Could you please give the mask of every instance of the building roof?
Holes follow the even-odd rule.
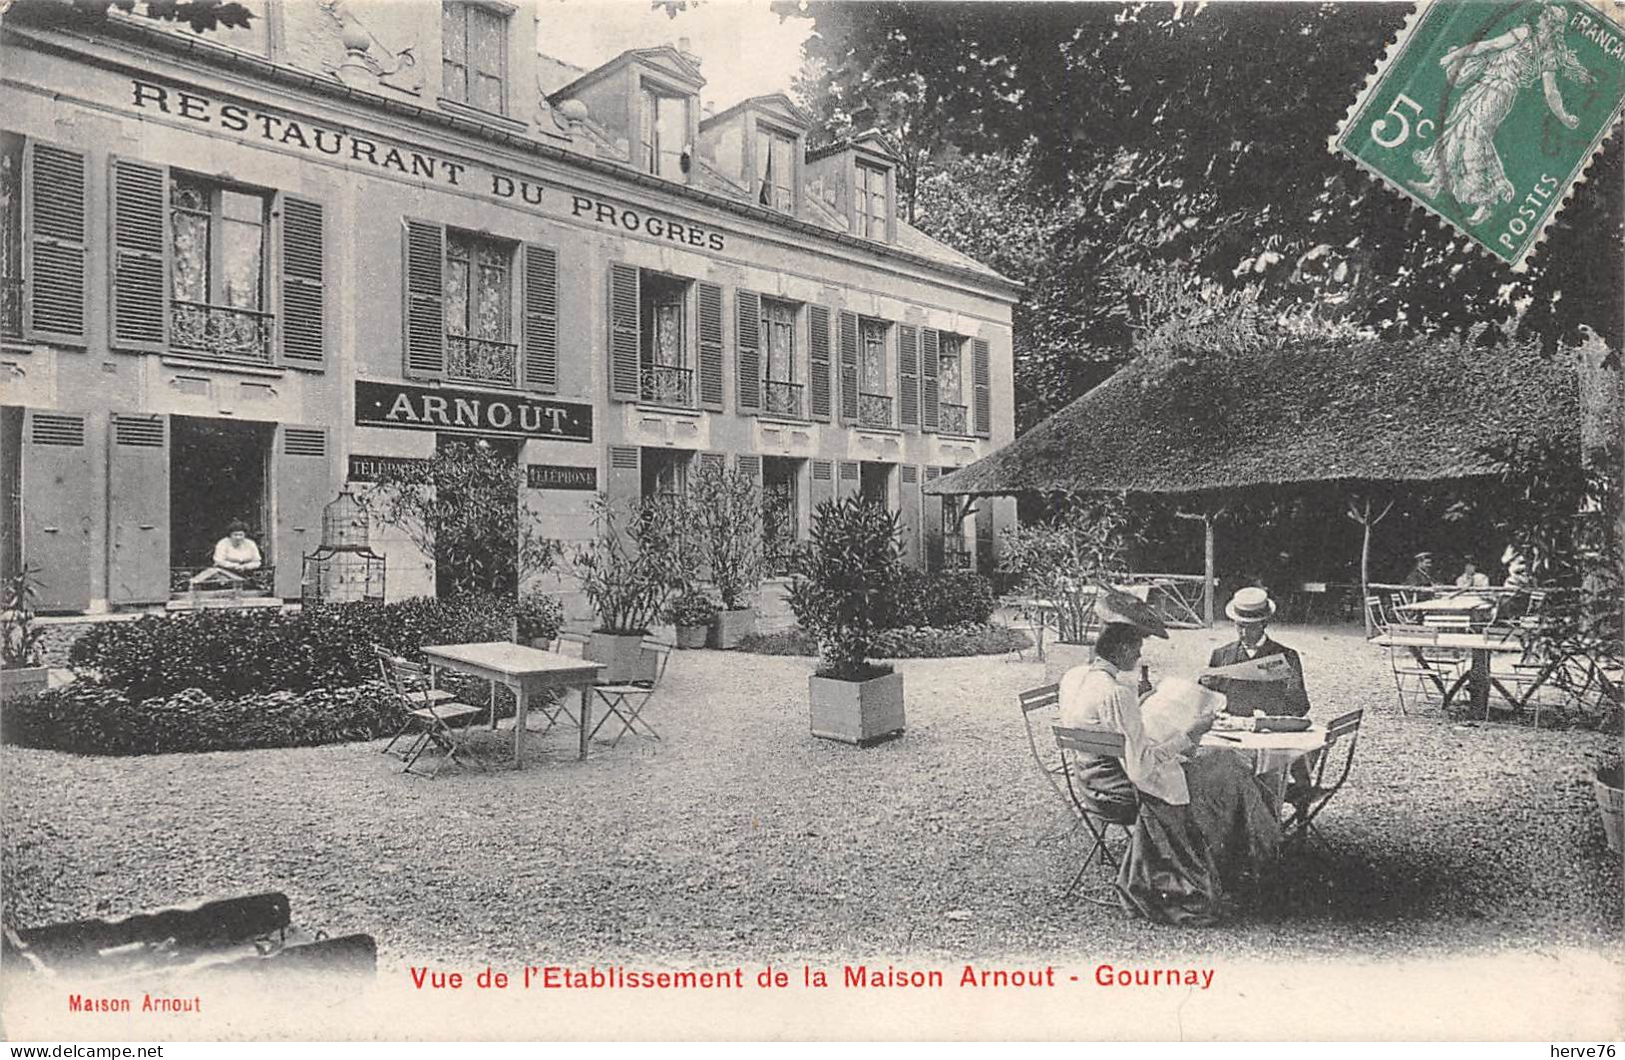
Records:
[[[1176,494],[1321,481],[1429,481],[1489,476],[1503,469],[1490,453],[1512,441],[1577,435],[1578,374],[1565,364],[1543,360],[1536,346],[1520,343],[1484,349],[1456,339],[1406,341],[1309,341],[1179,363],[1163,358],[1137,360],[997,452],[927,486],[931,494],[1000,495],[1073,491],[1120,491]]]
[[[550,102],[557,103],[595,82],[633,62],[639,62],[657,69],[668,76],[685,83],[696,92],[707,83],[698,65],[672,45],[667,44],[646,48],[630,49],[599,66],[586,72],[548,95]]]
[[[726,120],[736,113],[748,107],[754,108],[770,113],[779,112],[792,119],[803,130],[811,128],[815,123],[812,115],[783,93],[773,93],[746,98],[702,120],[700,127],[704,129]]]

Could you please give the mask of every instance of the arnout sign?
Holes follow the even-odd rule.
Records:
[[[433,388],[358,380],[355,385],[355,425],[457,433],[498,435],[578,442],[592,442],[592,410],[591,405],[445,388]]]

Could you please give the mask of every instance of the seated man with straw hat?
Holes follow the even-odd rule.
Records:
[[[1268,655],[1282,655],[1293,673],[1289,680],[1274,682],[1245,681],[1224,677],[1213,676],[1201,678],[1204,685],[1227,696],[1227,713],[1251,717],[1257,710],[1272,716],[1305,716],[1310,710],[1300,657],[1297,652],[1273,640],[1266,632],[1267,622],[1276,612],[1276,605],[1263,588],[1247,587],[1238,590],[1226,606],[1225,613],[1235,624],[1237,639],[1214,650],[1210,655],[1209,667],[1222,667]]]

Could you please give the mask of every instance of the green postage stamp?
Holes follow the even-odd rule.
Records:
[[[1519,272],[1619,118],[1625,95],[1625,29],[1584,0],[1537,2],[1459,2],[1440,0],[1419,6],[1353,104],[1330,146],[1464,233]]]

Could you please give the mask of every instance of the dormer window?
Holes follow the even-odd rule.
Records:
[[[506,75],[509,13],[504,9],[480,3],[447,0],[442,5],[443,95],[446,99],[499,115],[506,112]]]
[[[758,204],[787,213],[794,211],[795,161],[795,138],[772,129],[758,126],[755,161],[757,197]]]
[[[689,136],[689,100],[687,96],[664,91],[657,87],[645,84],[642,91],[642,142],[644,169],[651,175],[679,181],[686,179]]]
[[[854,198],[856,234],[861,237],[885,241],[887,237],[887,187],[888,171],[884,168],[859,161],[856,165],[855,191]]]

